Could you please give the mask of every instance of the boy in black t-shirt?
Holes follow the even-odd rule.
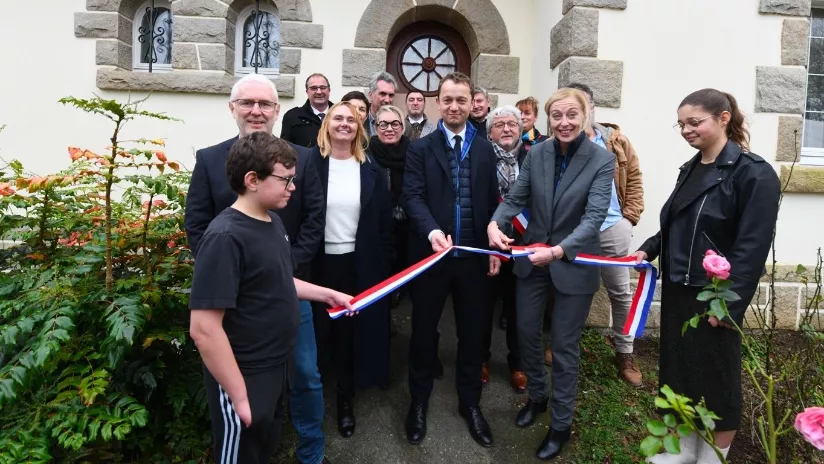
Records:
[[[254,132],[238,140],[231,149],[226,166],[230,186],[238,195],[237,201],[221,213],[211,222],[201,240],[197,253],[189,305],[191,312],[190,333],[203,359],[205,382],[212,423],[215,460],[219,463],[267,463],[279,441],[283,407],[283,393],[287,390],[287,365],[300,321],[299,298],[350,308],[351,296],[293,278],[293,264],[288,236],[279,217],[269,210],[284,208],[294,188],[296,152],[285,142],[266,132]]]

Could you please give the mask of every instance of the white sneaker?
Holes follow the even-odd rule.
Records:
[[[718,457],[715,451],[712,447],[702,440],[699,445],[699,450],[697,464],[718,464],[723,463]],[[725,448],[721,448],[720,450],[725,459],[729,451],[730,447]]]
[[[647,458],[645,462],[653,464],[697,464],[699,440],[702,444],[704,442],[698,438],[697,434],[693,433],[686,437],[681,437],[680,442],[681,454],[674,454],[666,452],[655,455]]]

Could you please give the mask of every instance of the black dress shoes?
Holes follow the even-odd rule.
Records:
[[[516,424],[518,427],[525,428],[533,425],[539,413],[546,412],[548,399],[540,402],[534,402],[529,398],[526,404],[519,412],[516,417]]]
[[[343,400],[338,397],[337,410],[337,425],[340,435],[345,438],[349,438],[354,434],[355,428],[355,419],[351,400]]]
[[[417,445],[422,442],[426,434],[426,417],[427,407],[422,403],[413,402],[410,406],[406,419],[405,428],[408,441],[410,444]]]
[[[493,441],[492,432],[479,407],[469,407],[465,408],[460,408],[459,411],[460,415],[466,420],[472,438],[479,444],[484,447],[492,447]]]
[[[569,439],[571,434],[571,428],[561,431],[550,428],[548,433],[540,445],[536,453],[536,457],[541,460],[550,460],[558,456],[566,443]]]

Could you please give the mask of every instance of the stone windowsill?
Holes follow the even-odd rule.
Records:
[[[219,94],[229,95],[232,85],[242,76],[235,76],[220,72],[188,71],[177,71],[157,73],[139,72],[113,68],[98,68],[96,82],[99,89],[110,90],[147,91]],[[277,88],[279,97],[286,98],[293,98],[295,94],[295,76],[279,76],[271,78]]]
[[[786,193],[824,193],[824,166],[805,166],[797,165],[793,166],[785,164],[781,166],[780,178],[782,187]],[[790,174],[792,168],[792,174]]]

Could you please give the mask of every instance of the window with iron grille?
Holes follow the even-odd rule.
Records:
[[[236,30],[236,74],[254,73],[274,75],[279,75],[280,27],[280,20],[276,9],[268,5],[261,5],[259,0],[241,12],[238,18]]]
[[[170,4],[166,1],[151,0],[146,2],[138,8],[134,19],[133,44],[133,70],[142,71],[154,72],[171,70],[172,56],[172,16]]]

